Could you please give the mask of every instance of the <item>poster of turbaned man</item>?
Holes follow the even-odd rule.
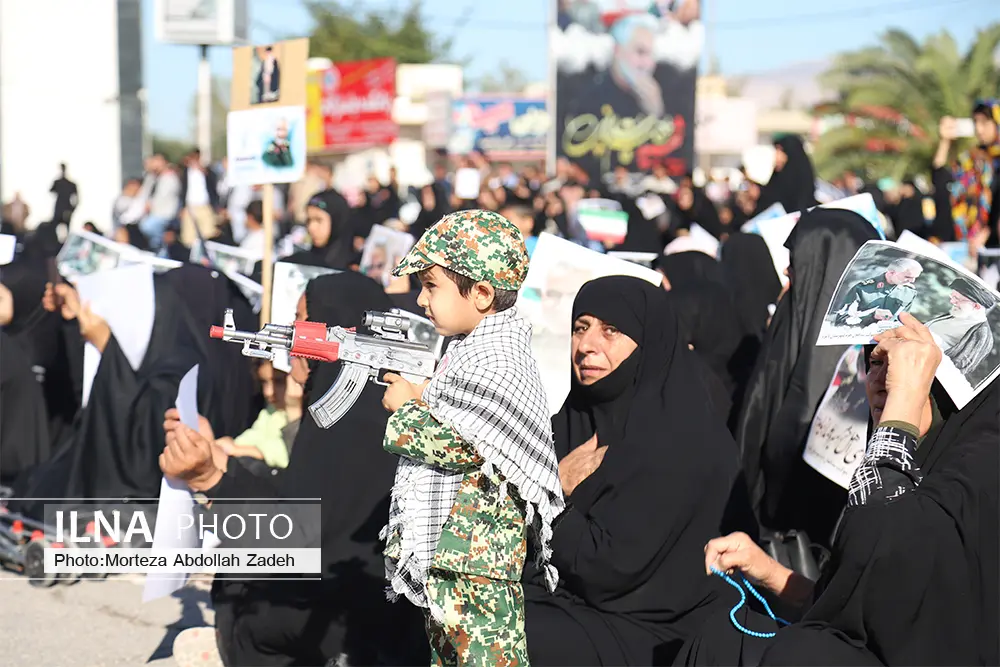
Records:
[[[975,275],[929,255],[902,248],[897,244],[869,240],[857,253],[845,270],[827,310],[816,345],[838,345],[873,344],[875,335],[900,325],[899,314],[908,312],[926,325],[943,352],[943,358],[936,376],[958,407],[962,407],[1000,373],[1000,294],[989,288]]]
[[[701,0],[549,0],[556,3],[556,24],[550,34],[550,57],[555,64],[555,154],[586,169],[595,183],[621,166],[633,173],[650,171],[659,164],[672,175],[680,176],[690,169],[693,151],[696,70],[704,40],[704,28],[700,20]]]

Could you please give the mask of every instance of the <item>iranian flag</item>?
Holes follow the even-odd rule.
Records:
[[[625,211],[593,208],[578,209],[578,220],[585,231],[588,239],[600,242],[609,242],[615,244],[619,244],[623,242],[627,233],[628,223],[628,215]]]

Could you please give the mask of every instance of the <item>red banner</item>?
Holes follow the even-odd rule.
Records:
[[[321,109],[326,149],[348,149],[391,144],[398,137],[398,125],[393,121],[392,110],[395,94],[396,62],[390,58],[338,63],[321,74]]]

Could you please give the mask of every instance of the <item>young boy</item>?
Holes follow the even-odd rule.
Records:
[[[456,337],[432,379],[418,387],[390,373],[383,403],[390,412],[383,448],[400,456],[392,497],[389,522],[383,532],[390,597],[402,594],[425,611],[428,636],[435,665],[528,666],[521,581],[526,549],[526,524],[536,531],[539,564],[552,591],[559,577],[549,562],[552,522],[564,506],[545,393],[530,348],[531,326],[513,307],[529,263],[522,235],[512,223],[494,212],[470,210],[448,214],[427,231],[393,272],[394,277],[418,273],[423,288],[417,301],[442,335]]]

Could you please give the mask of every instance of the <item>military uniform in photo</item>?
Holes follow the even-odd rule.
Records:
[[[877,278],[867,279],[856,284],[847,294],[840,309],[836,313],[835,324],[839,326],[855,326],[864,328],[878,321],[875,316],[876,310],[888,310],[895,318],[901,312],[908,310],[916,297],[916,289],[911,285],[895,285],[888,282],[884,275]]]

